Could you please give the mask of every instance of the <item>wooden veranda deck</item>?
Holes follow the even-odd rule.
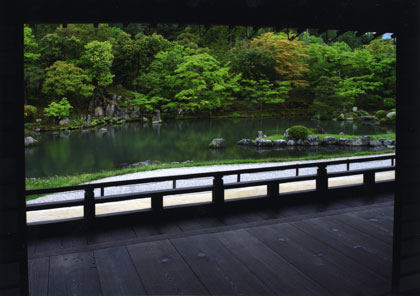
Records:
[[[174,220],[151,224],[102,230],[84,234],[78,233],[53,237],[38,237],[29,243],[29,271],[31,295],[169,295],[178,294],[199,295],[203,294],[294,295],[388,295],[391,287],[392,233],[393,221],[393,196],[382,194],[371,197],[358,197],[324,204],[316,203],[280,209],[257,210],[215,217],[198,217],[194,219]]]

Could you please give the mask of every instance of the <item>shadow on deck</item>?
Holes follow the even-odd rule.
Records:
[[[393,195],[381,194],[370,198],[360,197],[331,202],[322,206],[318,203],[268,210],[255,210],[222,216],[171,220],[145,225],[100,230],[87,234],[76,233],[53,237],[35,238],[28,245],[30,288],[31,295],[167,295],[180,294],[199,295],[203,294],[296,295],[384,295],[390,292],[391,282],[393,207]]]

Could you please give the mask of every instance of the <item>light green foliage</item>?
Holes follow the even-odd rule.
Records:
[[[52,117],[56,119],[61,119],[70,115],[70,109],[72,109],[73,108],[68,101],[67,98],[63,98],[58,102],[51,102],[48,107],[44,108],[44,112],[45,116],[50,117]]]
[[[310,133],[309,129],[307,127],[300,125],[296,125],[291,127],[290,127],[288,131],[288,137],[294,139],[299,140],[297,139],[305,140],[307,139]]]
[[[123,105],[128,106],[137,107],[137,109],[143,111],[147,110],[149,111],[153,111],[157,109],[161,109],[162,104],[169,102],[169,100],[165,98],[157,96],[147,97],[149,96],[140,93],[132,92],[131,91],[131,95],[135,98],[125,102],[124,103]]]
[[[248,101],[255,104],[259,104],[261,106],[264,104],[276,104],[283,103],[287,97],[291,87],[289,82],[278,82],[272,83],[267,80],[257,80],[259,81],[251,80],[241,80],[241,90],[240,92],[243,98]]]
[[[38,44],[33,34],[32,35],[32,30],[28,25],[24,25],[24,59],[25,63],[31,63],[36,62],[40,58],[40,54],[38,51]]]
[[[240,75],[230,75],[228,66],[221,66],[217,59],[206,53],[202,53],[185,57],[183,62],[179,65],[175,71],[175,75],[168,77],[170,81],[178,91],[175,96],[176,102],[167,104],[167,107],[179,107],[191,110],[198,110],[205,109],[210,110],[219,108],[230,104],[234,100],[233,93],[239,91],[239,85]]]
[[[81,58],[82,62],[85,67],[87,75],[92,79],[93,83],[99,87],[99,89],[108,85],[111,84],[115,75],[111,73],[111,68],[114,56],[113,56],[111,43],[108,41],[101,42],[97,41],[93,41],[85,45],[85,51]]]
[[[58,61],[46,69],[46,77],[43,85],[42,92],[47,95],[56,99],[64,96],[75,99],[82,97],[86,98],[93,95],[94,86],[90,84],[91,80],[89,76],[84,73],[83,69],[79,68],[72,64],[62,61]]]
[[[158,96],[173,99],[177,93],[177,89],[173,86],[171,78],[175,73],[175,71],[180,64],[184,62],[185,57],[198,54],[197,50],[180,45],[176,43],[172,43],[168,49],[161,51],[157,53],[154,60],[149,67],[149,71],[141,74],[134,82],[136,89],[143,93],[146,93],[149,97]]]
[[[25,25],[24,28],[24,69],[25,97],[25,101],[28,102],[36,101],[36,95],[39,93],[42,82],[45,76],[43,69],[39,65],[40,56],[38,44],[33,34],[32,35],[32,30],[29,26]]]

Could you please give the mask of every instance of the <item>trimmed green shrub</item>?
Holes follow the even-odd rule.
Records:
[[[24,105],[24,116],[25,118],[29,118],[33,117],[34,114],[37,113],[37,107],[30,105]]]
[[[387,109],[391,109],[396,107],[396,102],[394,98],[385,98],[384,101],[384,107]]]
[[[309,129],[307,127],[299,125],[297,125],[289,128],[288,135],[289,138],[292,138],[297,140],[299,139],[306,140],[308,137],[310,133]]]
[[[73,108],[68,101],[67,98],[61,98],[63,99],[59,102],[51,102],[48,107],[44,108],[44,112],[45,116],[54,118],[61,119],[70,115],[70,109],[72,109]]]
[[[375,117],[379,119],[382,119],[386,117],[387,113],[385,110],[380,110],[375,113]]]

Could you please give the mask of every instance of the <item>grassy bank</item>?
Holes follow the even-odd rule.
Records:
[[[362,156],[389,153],[393,153],[394,150],[387,149],[375,152],[359,152],[355,153],[351,152],[345,152],[328,155],[321,155],[298,157],[271,158],[261,159],[247,159],[229,160],[217,161],[201,162],[189,164],[180,164],[154,165],[136,168],[125,169],[82,174],[70,176],[56,176],[45,178],[26,178],[26,189],[38,189],[71,186],[104,178],[120,175],[139,172],[149,171],[159,169],[186,167],[207,166],[211,165],[232,164],[266,163],[267,162],[282,162],[302,160],[315,160],[341,157]],[[29,200],[37,197],[35,196],[26,198]]]
[[[359,137],[361,137],[361,135],[346,135],[328,134],[312,134],[310,135],[317,136],[321,140],[325,138],[326,137],[334,137],[338,139],[338,138],[351,139]],[[385,134],[367,135],[369,136],[371,140],[375,140],[384,139],[391,140],[395,140],[395,133],[390,133],[392,134]],[[284,135],[274,135],[266,138],[268,140],[277,140],[284,139]]]

